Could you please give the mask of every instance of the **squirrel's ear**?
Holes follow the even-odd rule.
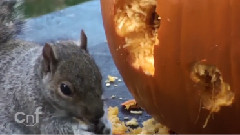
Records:
[[[47,43],[46,43],[43,49],[42,56],[43,54],[44,66],[44,70],[47,72],[54,72],[56,68],[57,62],[57,60],[54,54],[52,47]]]
[[[84,31],[82,29],[81,31],[81,41],[80,45],[81,49],[82,49],[88,52],[87,47],[87,37]]]

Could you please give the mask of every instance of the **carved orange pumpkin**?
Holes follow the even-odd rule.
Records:
[[[127,86],[139,104],[151,115],[177,133],[240,133],[240,32],[240,0],[101,0],[103,20],[109,47],[115,62]]]

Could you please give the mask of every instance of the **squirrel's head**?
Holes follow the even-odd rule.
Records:
[[[41,74],[43,86],[42,94],[56,109],[56,111],[63,112],[67,115],[81,119],[88,122],[95,123],[102,117],[104,113],[103,108],[103,100],[101,99],[102,93],[102,87],[101,82],[102,78],[98,68],[94,61],[88,53],[87,48],[87,40],[86,36],[82,30],[81,37],[81,45],[79,46],[73,43],[69,42],[62,42],[54,44],[55,45],[46,44],[43,49],[42,56],[43,56],[41,70]]]

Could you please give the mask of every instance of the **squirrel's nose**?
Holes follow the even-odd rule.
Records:
[[[111,133],[111,129],[107,127],[106,126],[103,122],[102,124],[102,121],[100,121],[95,125],[94,126],[94,133],[97,134],[110,134]]]
[[[103,116],[104,115],[104,111],[103,110],[99,110],[101,111],[96,112],[94,119],[93,117],[93,122],[94,124],[98,124],[100,120]]]

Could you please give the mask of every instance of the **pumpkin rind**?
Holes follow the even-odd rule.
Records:
[[[132,66],[129,57],[129,52],[124,48],[120,48],[125,44],[125,39],[116,32],[114,18],[118,7],[126,1],[123,0],[101,0],[102,12],[105,30],[110,50],[112,54],[114,61],[120,72],[128,88],[140,106],[142,106],[147,112],[174,131],[178,133],[240,133],[239,125],[240,125],[240,48],[240,0],[157,0],[157,9],[156,11],[161,18],[160,28],[158,30],[159,45],[154,45],[154,65],[155,71],[154,75],[148,75]],[[202,97],[203,86],[196,83],[191,76],[194,66],[199,63],[205,66],[213,66],[218,69],[224,82],[229,85],[231,92],[235,95],[231,105],[221,106],[219,111],[211,113],[209,109],[203,108]]]

